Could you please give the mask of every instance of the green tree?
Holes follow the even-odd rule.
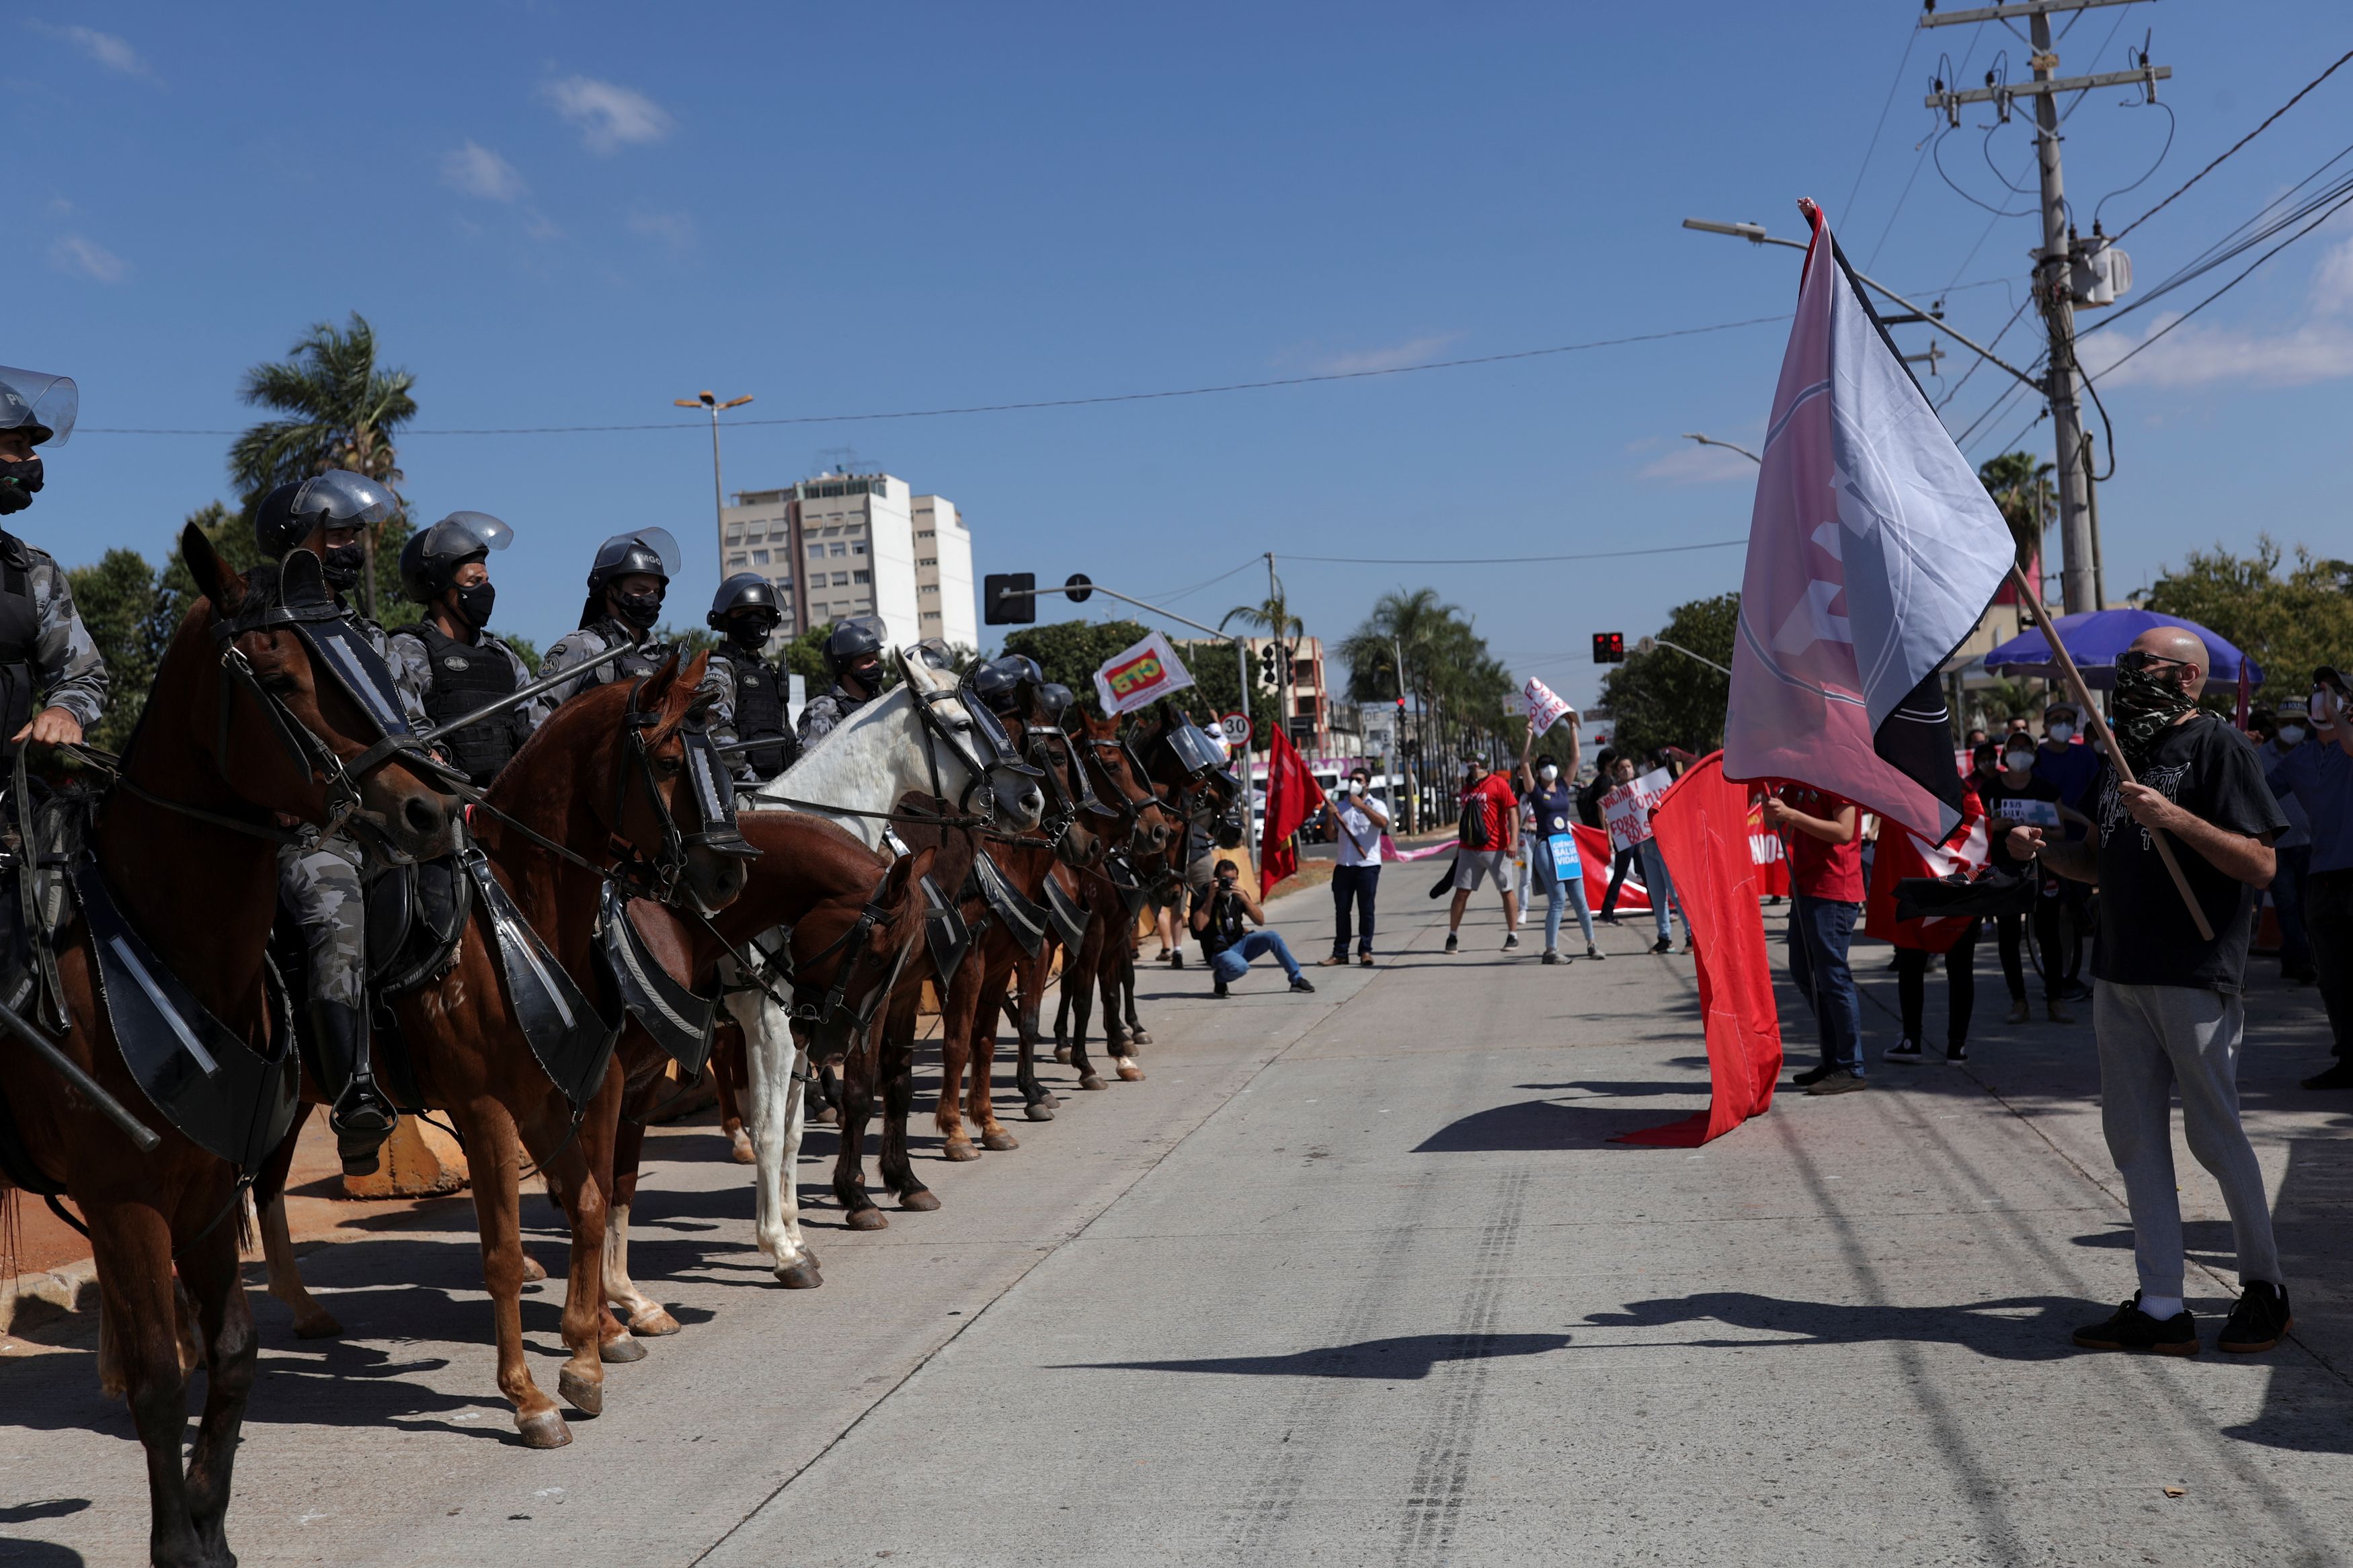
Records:
[[[248,520],[230,511],[216,500],[189,514],[185,522],[198,527],[229,567],[245,573],[261,563]],[[174,628],[201,594],[179,555],[176,532],[168,549],[167,563],[159,578],[160,608],[169,626]]]
[[[1097,708],[1093,675],[1110,658],[1149,635],[1149,628],[1135,621],[1117,620],[1097,623],[1079,619],[1024,626],[1006,636],[1004,653],[1025,655],[1038,663],[1048,680],[1068,685],[1083,707]]]
[[[2353,563],[2318,558],[2304,545],[2295,549],[2295,566],[2283,573],[2282,548],[2266,533],[2249,555],[2238,556],[2219,543],[2211,551],[2191,551],[2179,569],[2163,573],[2140,601],[2145,608],[2192,621],[2221,636],[2253,659],[2264,674],[2264,693],[2273,698],[2304,693],[2315,666],[2353,666]],[[2232,689],[2218,685],[2208,689],[2209,703],[2226,707],[2236,699]]]
[[[250,427],[232,444],[227,468],[248,517],[260,499],[278,485],[338,467],[365,475],[396,490],[403,479],[394,437],[417,414],[409,372],[379,366],[375,331],[364,317],[353,311],[343,327],[317,322],[294,344],[287,360],[259,364],[248,370],[238,391],[246,403],[280,415]],[[371,617],[404,622],[416,618],[416,610],[403,612],[396,572],[397,552],[409,530],[404,515],[394,523],[364,533],[368,565],[362,581],[361,608]]]
[[[152,565],[136,552],[119,548],[108,551],[98,563],[69,570],[68,578],[77,608],[106,663],[111,689],[105,711],[88,738],[94,745],[120,752],[136,726],[164,655],[177,626]]]
[[[1993,458],[1979,466],[1978,476],[2013,534],[2016,560],[2021,571],[2031,572],[2041,553],[2045,531],[2057,517],[2057,502],[2052,461],[2040,461],[2029,452],[2016,451]]]
[[[1603,677],[1601,703],[1610,716],[1612,741],[1619,750],[1643,752],[1672,744],[1703,754],[1722,745],[1728,702],[1729,678],[1700,659],[1730,666],[1737,620],[1739,595],[1736,592],[1677,605],[1653,645],[1636,648]]]

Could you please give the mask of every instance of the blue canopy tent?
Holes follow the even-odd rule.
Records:
[[[2207,647],[2211,665],[2208,672],[2210,686],[2235,686],[2243,657],[2236,647],[2213,631],[2184,619],[2142,609],[2119,608],[2059,616],[2055,625],[2089,688],[2112,690],[2115,683],[2115,660],[2143,632],[2154,626],[2182,627],[2200,637]],[[2036,626],[2002,644],[1985,655],[1983,664],[1990,673],[2061,679],[2063,674],[2042,629]],[[2263,673],[2251,659],[2246,661],[2251,688],[2263,684]]]

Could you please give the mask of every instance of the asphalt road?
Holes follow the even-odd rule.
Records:
[[[1647,926],[1605,931],[1610,962],[1551,968],[1497,952],[1500,916],[1482,895],[1460,958],[1439,956],[1444,910],[1412,876],[1385,887],[1381,968],[1314,971],[1319,994],[1294,997],[1262,966],[1219,1005],[1198,968],[1146,975],[1149,1081],[1066,1098],[1052,1124],[1015,1123],[1024,1147],[952,1168],[918,1145],[944,1208],[861,1236],[839,1230],[829,1197],[812,1217],[825,1289],[786,1293],[750,1250],[746,1175],[706,1129],[660,1129],[638,1224],[637,1274],[687,1325],[638,1364],[609,1369],[606,1411],[557,1453],[521,1450],[494,1385],[470,1210],[460,1199],[311,1254],[308,1274],[349,1330],[341,1342],[295,1342],[283,1308],[256,1297],[266,1345],[230,1528],[245,1564],[376,1564],[1873,1563],[2331,1563],[2353,1555],[2353,1332],[2343,1240],[2353,1177],[2345,1100],[2295,1090],[2316,1047],[2313,995],[2263,982],[2245,1078],[2250,1117],[2275,1194],[2300,1329],[2274,1355],[2226,1358],[2210,1346],[2227,1298],[2228,1229],[2213,1184],[2179,1151],[2207,1354],[2164,1362],[2074,1352],[2065,1334],[2131,1290],[2129,1233],[2099,1137],[2088,1026],[2000,1026],[1999,978],[1987,981],[1971,1068],[1877,1068],[1872,1093],[1778,1100],[1770,1114],[1702,1151],[1635,1148],[1607,1141],[1704,1104],[1693,961],[1640,954]],[[127,1416],[98,1397],[87,1337],[0,1353],[0,1562],[142,1562],[144,1494]],[[1272,910],[1303,957],[1320,952],[1330,907],[1317,889]],[[525,1301],[537,1375],[553,1389],[557,1304],[544,1289]],[[1893,1038],[1883,950],[1860,950],[1875,1050]],[[534,1198],[535,1253],[554,1265],[556,1235]]]

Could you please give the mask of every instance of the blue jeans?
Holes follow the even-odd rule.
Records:
[[[1788,920],[1788,939],[1791,980],[1816,1016],[1823,1066],[1863,1074],[1859,998],[1847,956],[1860,905],[1794,893]]]
[[[1668,941],[1672,936],[1670,905],[1673,906],[1674,912],[1681,913],[1662,852],[1654,839],[1645,839],[1636,846],[1644,883],[1651,903],[1658,940]]]
[[[1271,952],[1292,981],[1301,979],[1302,972],[1279,932],[1270,930],[1259,930],[1245,935],[1239,943],[1211,957],[1210,967],[1215,979],[1229,983],[1240,978],[1246,973],[1250,961]]]

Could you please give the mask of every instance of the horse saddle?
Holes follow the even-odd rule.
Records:
[[[445,975],[455,963],[472,904],[471,884],[459,870],[454,856],[428,861],[396,865],[375,876],[365,889],[367,952],[370,989],[378,995],[396,996]]]
[[[951,984],[971,944],[973,933],[963,916],[959,901],[948,898],[928,874],[918,883],[926,904],[923,912],[925,939],[942,992]]]
[[[1050,875],[1045,883],[1045,904],[1055,934],[1068,951],[1075,955],[1082,945],[1088,920],[1087,912],[1071,895],[1063,889],[1058,878]]]
[[[190,1141],[246,1173],[259,1169],[292,1126],[299,1091],[291,1007],[273,965],[265,965],[265,986],[273,1026],[267,1048],[259,1048],[214,1017],[144,941],[117,907],[93,857],[84,856],[74,868],[75,888],[96,957],[100,999],[127,1066],[147,1098]]]
[[[1136,917],[1150,896],[1150,889],[1141,879],[1131,859],[1124,853],[1114,853],[1105,858],[1103,865],[1104,874],[1121,898],[1130,921]]]
[[[537,1061],[571,1104],[576,1119],[603,1081],[619,1036],[618,1019],[608,1021],[556,960],[493,873],[485,854],[470,845],[458,856],[491,928],[511,1010]]]
[[[717,996],[704,997],[671,975],[659,961],[628,912],[629,896],[608,881],[601,897],[595,953],[605,985],[663,1050],[676,1061],[690,1079],[701,1071],[712,1047]]]
[[[1034,956],[1039,950],[1046,930],[1047,911],[1016,889],[985,849],[975,853],[966,889],[976,892],[990,911],[1002,921],[1027,954]]]

